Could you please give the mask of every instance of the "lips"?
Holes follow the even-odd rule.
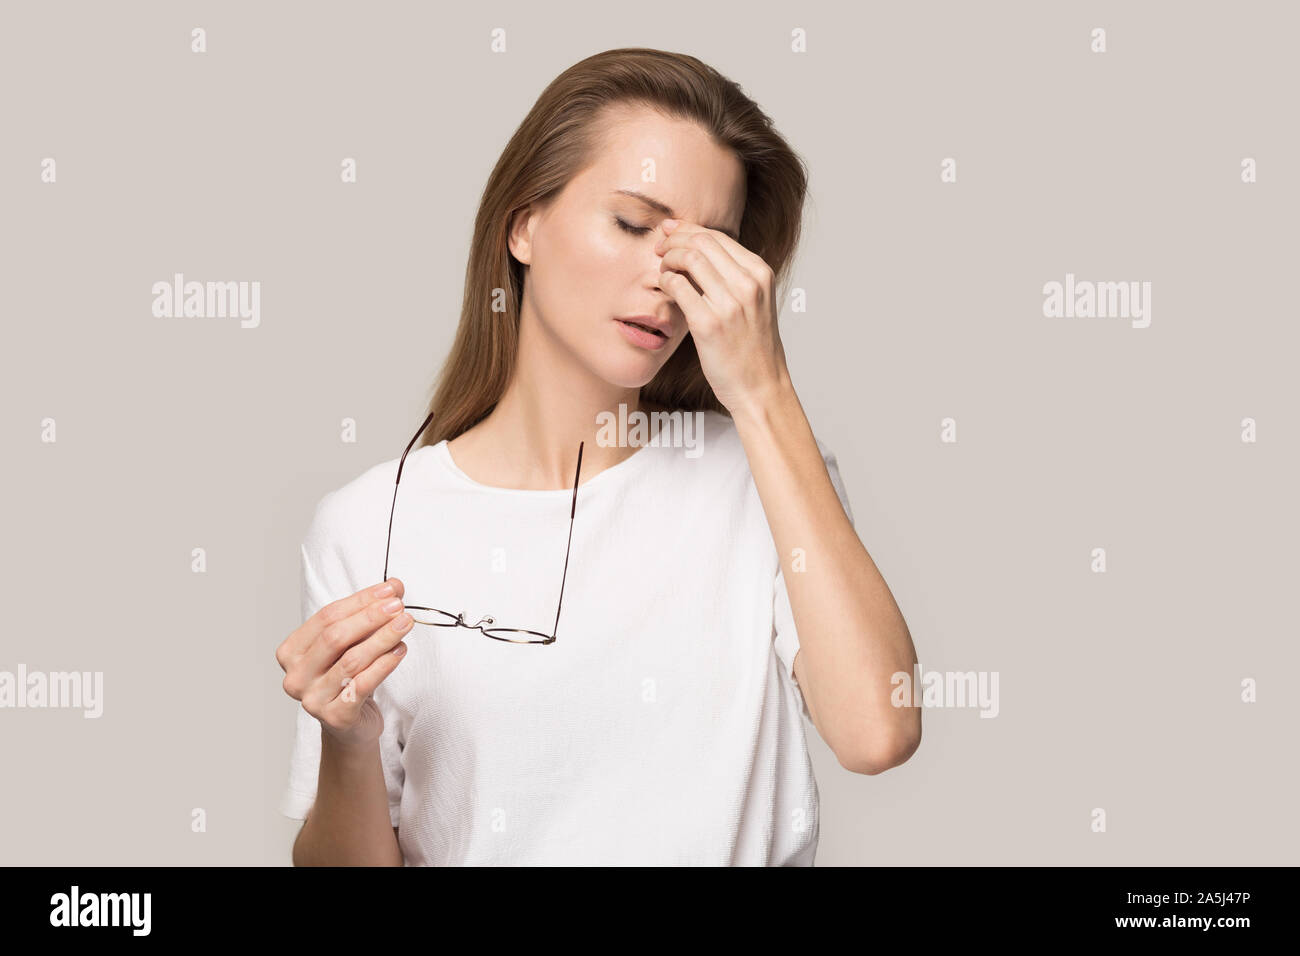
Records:
[[[628,319],[616,319],[619,325],[621,334],[634,346],[654,352],[666,349],[670,338],[658,330],[637,319]]]
[[[658,336],[666,338],[660,331],[651,327],[629,320],[618,320],[636,327]]]
[[[616,317],[616,320],[642,329],[652,334],[656,334],[666,339],[671,337],[672,330],[670,323],[651,314],[637,314],[633,315]]]

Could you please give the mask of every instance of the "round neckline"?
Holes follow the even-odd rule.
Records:
[[[572,496],[574,492],[573,486],[559,489],[518,489],[484,484],[472,478],[457,465],[449,450],[449,439],[444,439],[432,446],[434,454],[445,470],[463,484],[478,490],[504,495],[528,497],[547,497]],[[646,453],[662,446],[644,445],[627,458],[586,480],[581,480],[577,487],[579,491],[601,482],[610,474],[620,475],[633,473],[635,464],[648,457]]]

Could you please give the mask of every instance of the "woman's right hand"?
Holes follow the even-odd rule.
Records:
[[[376,687],[396,668],[407,648],[401,637],[411,628],[412,618],[403,608],[404,585],[398,578],[391,578],[385,583],[366,588],[322,607],[280,644],[275,656],[285,673],[283,689],[320,722],[323,730],[345,746],[363,746],[379,739],[384,726],[383,719],[371,696]],[[386,587],[390,593],[378,593]]]

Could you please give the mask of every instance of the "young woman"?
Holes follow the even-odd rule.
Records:
[[[895,600],[857,536],[834,456],[814,436],[791,384],[777,327],[777,288],[796,246],[806,185],[804,166],[758,107],[733,83],[691,56],[640,48],[605,51],[566,70],[542,94],[505,149],[487,184],[476,219],[459,328],[424,422],[401,456],[377,465],[320,500],[302,548],[304,622],[277,649],[286,692],[302,703],[283,814],[306,820],[293,849],[296,865],[669,864],[812,865],[819,831],[818,796],[801,719],[806,715],[846,769],[871,775],[906,760],[920,742],[920,710],[890,706],[891,674],[912,672],[916,652]]]

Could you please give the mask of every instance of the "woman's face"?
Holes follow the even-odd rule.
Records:
[[[653,247],[664,234],[659,225],[664,218],[685,219],[738,236],[745,200],[744,168],[735,154],[718,146],[695,123],[669,119],[647,108],[618,107],[606,114],[603,142],[592,165],[578,175],[549,203],[517,215],[510,234],[510,251],[527,266],[521,322],[537,322],[545,346],[567,354],[602,380],[621,388],[638,388],[651,381],[689,333],[685,318],[677,303],[659,287],[660,259]],[[668,333],[666,338],[637,333],[617,317],[654,316]],[[658,209],[628,192],[640,193],[673,211]]]

